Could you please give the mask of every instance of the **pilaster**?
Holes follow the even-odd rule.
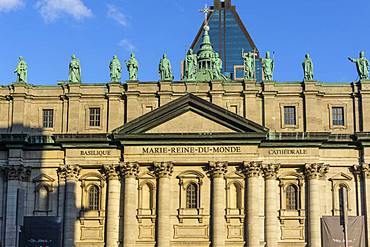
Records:
[[[244,162],[242,166],[242,170],[246,177],[247,191],[247,210],[246,229],[246,233],[245,235],[247,239],[247,247],[260,247],[260,234],[259,213],[259,197],[258,188],[259,188],[258,184],[258,180],[261,175],[262,171],[262,162],[257,162]]]
[[[157,220],[157,239],[156,239],[158,247],[170,247],[170,244],[172,236],[172,230],[170,218],[170,204],[171,206],[170,197],[170,178],[173,172],[173,162],[155,162],[154,165],[154,172],[158,179],[158,197]]]
[[[360,169],[362,174],[363,182],[364,194],[363,198],[364,198],[365,209],[366,233],[367,245],[369,245],[370,243],[370,168],[369,164],[362,164]]]
[[[320,209],[320,179],[324,178],[325,174],[328,172],[329,166],[322,163],[314,163],[312,164],[306,164],[305,169],[306,174],[308,182],[309,195],[308,202],[309,207],[308,208],[309,213],[308,214],[309,225],[308,238],[308,243],[310,247],[321,247],[321,237],[320,220],[321,216]]]
[[[212,215],[211,214],[212,219],[211,223],[212,229],[212,246],[217,247],[225,246],[226,235],[225,214],[225,181],[224,177],[227,171],[227,162],[209,162],[209,173],[212,179],[212,186],[211,199],[212,197],[211,203],[212,203],[211,207]]]

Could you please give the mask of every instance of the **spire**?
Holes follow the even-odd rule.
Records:
[[[210,58],[214,52],[212,47],[209,35],[209,31],[210,29],[208,25],[206,24],[203,29],[204,29],[203,40],[203,41],[200,46],[200,49],[198,53],[199,59]]]

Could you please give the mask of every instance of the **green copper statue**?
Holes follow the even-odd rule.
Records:
[[[71,57],[71,61],[69,65],[69,82],[74,83],[80,83],[81,81],[81,74],[80,61],[75,57],[77,56],[73,55]]]
[[[213,72],[215,80],[216,79],[220,79],[218,78],[222,77],[222,71],[223,63],[217,52],[215,52],[213,58],[212,56],[212,61],[214,65],[214,67]]]
[[[197,65],[198,63],[196,54],[193,54],[193,50],[191,49],[190,48],[186,56],[185,63],[185,79],[188,80],[195,80],[195,78],[197,71]]]
[[[166,54],[164,54],[162,59],[160,61],[159,68],[160,80],[162,81],[166,81],[173,80],[174,76],[173,77],[171,65],[169,59],[168,59]]]
[[[264,75],[264,79],[267,81],[272,81],[273,77],[274,64],[274,60],[270,58],[270,53],[268,50],[266,53],[266,58],[264,59],[262,59],[262,66]]]
[[[15,73],[17,74],[17,78],[16,82],[21,83],[27,83],[27,73],[28,75],[27,69],[27,65],[22,56],[19,57],[19,62],[14,72]]]
[[[122,68],[119,60],[116,55],[114,55],[112,61],[111,61],[109,66],[110,70],[110,74],[111,82],[121,82],[121,78]]]
[[[247,80],[251,80],[255,79],[255,58],[253,53],[251,52],[244,52],[244,50],[242,50],[242,56],[244,63],[244,79]]]
[[[363,51],[360,52],[360,57],[357,59],[348,57],[348,58],[351,62],[356,63],[358,73],[361,80],[365,80],[369,79],[369,62],[365,57],[365,52]]]
[[[129,80],[137,80],[138,68],[139,68],[138,63],[135,57],[135,54],[133,53],[131,53],[130,59],[127,61],[125,61],[126,66],[129,73]]]
[[[311,59],[309,54],[308,53],[305,55],[305,59],[303,63],[302,64],[304,72],[304,81],[308,81],[313,80],[314,75],[313,70],[313,63]]]

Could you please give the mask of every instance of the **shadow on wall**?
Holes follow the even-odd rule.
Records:
[[[1,173],[0,180],[0,233],[0,246],[20,246],[24,247],[45,246],[55,247],[68,246],[74,246],[75,238],[75,227],[80,222],[75,220],[82,211],[76,197],[76,192],[78,185],[78,176],[71,167],[63,166],[65,157],[57,154],[63,151],[62,146],[56,144],[53,136],[44,134],[43,129],[34,129],[18,125],[8,128],[0,129],[0,169]],[[68,200],[64,200],[68,194]]]

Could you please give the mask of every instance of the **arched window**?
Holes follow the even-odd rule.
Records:
[[[198,188],[196,184],[192,183],[186,187],[186,208],[197,208],[198,204],[198,194],[197,190]]]
[[[39,188],[38,193],[38,210],[41,211],[48,211],[49,209],[49,193],[48,189],[44,186],[43,186]]]
[[[286,189],[286,209],[289,210],[297,210],[298,208],[298,191],[295,185],[289,185]]]
[[[142,208],[145,209],[152,209],[153,207],[153,198],[152,187],[148,184],[144,184],[142,187]]]
[[[90,187],[88,191],[88,209],[91,210],[98,210],[99,208],[99,188],[95,185],[94,185]]]
[[[229,189],[229,201],[230,199],[229,207],[232,209],[240,209],[241,207],[241,189],[239,185],[235,183],[231,183]]]

